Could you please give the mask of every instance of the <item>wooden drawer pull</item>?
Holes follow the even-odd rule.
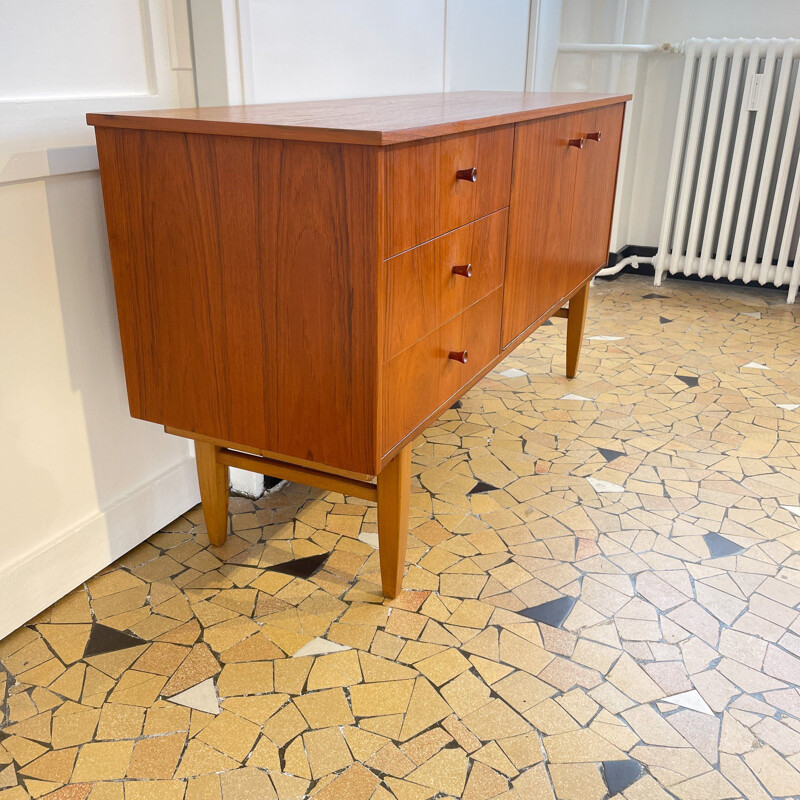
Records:
[[[593,141],[600,142],[602,135],[602,131],[591,132],[586,134],[586,139],[595,140]]]
[[[583,148],[585,140],[582,136],[579,138],[568,139],[568,146],[575,147],[579,149]]]
[[[468,359],[468,354],[466,350],[462,351],[452,351],[448,353],[448,358],[463,364],[466,364]]]
[[[477,167],[473,167],[468,169],[461,169],[457,170],[456,175],[457,180],[462,180],[474,183],[477,181]]]
[[[452,275],[459,275],[468,278],[472,278],[472,263],[462,265],[457,265],[452,267]]]

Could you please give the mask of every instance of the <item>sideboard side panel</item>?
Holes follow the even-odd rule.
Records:
[[[97,138],[131,415],[179,429],[366,474],[376,472],[377,327],[375,306],[378,235],[377,148],[196,134],[97,128]]]

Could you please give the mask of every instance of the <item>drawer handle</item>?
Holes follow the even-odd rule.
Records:
[[[602,135],[602,131],[591,132],[586,134],[586,139],[593,140],[597,142],[600,142]]]
[[[575,147],[579,149],[583,148],[585,140],[582,136],[579,138],[568,139],[568,146]]]
[[[466,364],[468,359],[468,354],[466,350],[462,351],[452,351],[448,353],[448,358],[463,364]]]
[[[474,183],[477,181],[477,167],[473,167],[469,169],[461,169],[457,170],[456,175],[457,180],[462,180]]]
[[[459,275],[468,278],[472,278],[472,263],[462,265],[457,265],[452,267],[452,275]]]

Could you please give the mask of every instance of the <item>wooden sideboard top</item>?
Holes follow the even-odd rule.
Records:
[[[176,109],[87,115],[88,125],[134,129],[372,145],[388,145],[606,106],[631,100],[631,95],[584,93],[542,93],[474,91],[259,105]]]

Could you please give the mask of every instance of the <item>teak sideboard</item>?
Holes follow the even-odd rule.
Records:
[[[551,315],[567,316],[567,376],[576,375],[591,278],[606,263],[626,95],[471,92],[271,105],[87,115],[95,127],[130,410],[132,416],[164,425],[168,432],[195,439],[201,498],[210,542],[222,545],[228,530],[228,467],[234,466],[376,501],[383,594],[396,597],[402,585],[408,524],[412,440]]]

